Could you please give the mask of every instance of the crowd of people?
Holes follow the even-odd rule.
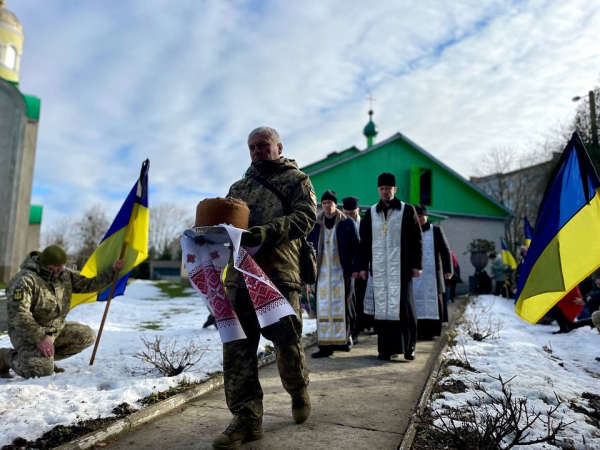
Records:
[[[303,423],[311,414],[308,372],[302,341],[301,296],[314,297],[314,313],[317,320],[318,349],[311,357],[324,359],[337,351],[349,351],[358,343],[360,331],[374,329],[378,336],[378,359],[386,361],[401,354],[407,361],[414,360],[417,339],[430,339],[441,334],[442,321],[447,321],[447,301],[457,265],[441,228],[430,224],[426,208],[398,200],[395,175],[385,172],[372,182],[381,199],[361,216],[356,196],[344,198],[340,209],[337,194],[331,189],[322,194],[319,214],[317,198],[308,176],[298,169],[296,162],[282,156],[283,146],[276,129],[261,127],[252,131],[247,139],[252,164],[243,178],[232,185],[227,196],[245,201],[250,211],[249,228],[242,236],[241,246],[260,248],[253,258],[296,312],[261,329],[242,275],[234,270],[227,271],[223,281],[226,292],[247,338],[223,343],[223,366],[226,403],[234,417],[226,430],[213,440],[213,449],[230,449],[262,437],[263,394],[259,380],[257,350],[261,334],[273,342],[283,387],[290,394],[292,418],[297,423]],[[7,287],[9,335],[13,348],[0,348],[0,376],[9,377],[11,370],[23,378],[40,377],[63,371],[54,362],[81,352],[95,342],[94,330],[84,325],[67,321],[72,293],[97,292],[107,287],[124,266],[124,260],[117,260],[110,268],[89,279],[65,267],[67,256],[62,248],[52,245],[40,252],[32,252]],[[312,291],[303,285],[301,274],[301,249],[305,238],[316,250],[316,279]],[[214,324],[210,317],[205,326]]]
[[[397,197],[396,179],[392,173],[382,172],[373,183],[380,200],[361,214],[356,196],[339,200],[335,190],[327,190],[320,197],[321,212],[309,177],[301,171],[295,161],[282,156],[283,148],[279,134],[273,128],[261,127],[252,131],[248,138],[251,165],[244,177],[230,187],[227,197],[243,200],[250,210],[249,229],[242,235],[241,246],[260,248],[253,258],[296,312],[261,328],[246,285],[240,273],[234,270],[226,271],[224,287],[247,338],[223,343],[224,387],[227,405],[233,416],[231,423],[213,442],[214,449],[236,449],[243,443],[263,438],[263,392],[259,381],[257,351],[261,334],[273,342],[283,388],[290,394],[292,419],[299,424],[305,422],[311,414],[308,371],[302,341],[302,298],[317,321],[318,350],[312,354],[312,358],[327,358],[340,351],[348,352],[359,343],[359,333],[373,330],[377,335],[378,360],[388,361],[401,355],[408,361],[414,360],[417,341],[441,335],[442,323],[448,320],[448,302],[454,299],[456,284],[461,282],[460,269],[441,228],[430,223],[426,206],[408,204]],[[78,353],[93,343],[96,336],[89,327],[66,321],[72,293],[101,291],[125,265],[118,259],[111,267],[90,280],[65,268],[66,254],[59,246],[51,246],[40,252],[32,252],[7,288],[9,335],[13,348],[0,348],[0,376],[9,376],[10,369],[26,379],[62,371],[53,363]],[[307,287],[301,275],[304,239],[316,249],[316,282]],[[572,302],[591,310],[600,307],[600,272],[594,276],[594,289],[583,297],[579,291],[574,292]],[[500,258],[490,254],[497,295],[508,294],[505,269]],[[569,323],[559,321],[562,330],[572,330],[573,310],[566,313],[559,303],[551,314],[565,314]],[[215,324],[210,317],[204,326]]]

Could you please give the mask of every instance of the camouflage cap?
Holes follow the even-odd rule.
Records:
[[[56,245],[50,245],[43,250],[40,255],[40,261],[44,266],[57,265],[65,264],[67,260],[67,256],[64,250],[60,247]]]

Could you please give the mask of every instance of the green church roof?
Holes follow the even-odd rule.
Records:
[[[369,115],[370,119],[368,123],[365,127],[363,132],[366,137],[368,138],[372,138],[376,137],[379,132],[377,125],[373,122],[372,118],[373,114],[373,110],[369,110]]]
[[[310,164],[302,169],[305,173],[306,172],[314,171],[323,167],[328,166],[335,162],[339,161],[344,160],[348,157],[355,154],[360,153],[360,149],[354,146],[339,152],[335,151],[327,155],[327,157],[323,159]]]
[[[365,127],[363,132],[366,137],[376,137],[379,132],[379,130],[376,124],[371,120],[368,123]]]
[[[27,110],[27,117],[32,120],[39,121],[40,116],[41,104],[41,99],[32,95],[22,94],[26,104]]]
[[[42,219],[43,207],[42,205],[30,205],[30,214],[29,223],[32,224],[41,224]]]
[[[412,141],[398,132],[388,139],[361,151],[348,153],[342,158],[324,159],[301,169],[310,176],[317,194],[328,189],[336,190],[338,197],[355,196],[359,197],[359,203],[362,207],[373,205],[379,200],[376,185],[377,176],[383,172],[395,173],[398,190],[397,197],[410,203],[418,203],[419,193],[419,173],[424,171],[430,173],[430,202],[426,205],[432,215],[459,215],[503,220],[515,214]]]

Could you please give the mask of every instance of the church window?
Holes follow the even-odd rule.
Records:
[[[6,66],[10,69],[16,69],[17,56],[17,52],[15,47],[9,44],[6,48],[4,58],[4,65]]]
[[[432,171],[429,169],[421,169],[420,180],[420,202],[422,205],[431,206],[432,204]]]
[[[411,166],[410,189],[410,202],[413,204],[420,204],[428,206],[432,206],[432,173],[431,169],[427,169],[416,166]]]

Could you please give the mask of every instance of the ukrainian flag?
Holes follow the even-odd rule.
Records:
[[[545,191],[538,215],[538,219],[531,244],[521,270],[517,290],[516,313],[524,319],[535,324],[553,306],[600,265],[600,182],[587,153],[577,133],[574,133],[566,147]]]
[[[107,269],[118,259],[123,258],[125,262],[125,266],[119,275],[113,297],[124,293],[131,270],[147,258],[148,254],[149,217],[148,198],[148,178],[149,160],[145,160],[142,166],[140,177],[132,189],[111,226],[98,247],[86,263],[81,272],[83,276],[90,278]],[[83,303],[108,300],[111,286],[100,292],[72,295],[71,308]],[[121,257],[124,244],[126,244],[125,252]]]
[[[528,221],[527,217],[524,217],[524,227],[525,243],[526,247],[529,247],[531,243],[531,240],[533,236],[533,232],[529,221]]]
[[[516,269],[517,265],[514,257],[510,251],[509,251],[505,242],[501,237],[501,248],[502,260],[504,264],[505,265],[510,266],[513,270]]]

